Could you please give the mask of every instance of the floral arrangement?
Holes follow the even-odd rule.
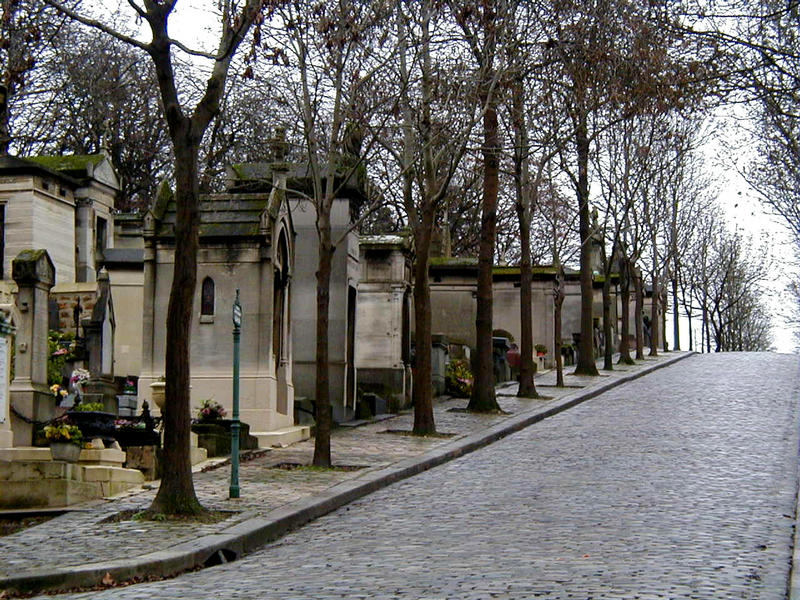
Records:
[[[137,392],[136,382],[130,378],[126,378],[123,390],[123,394],[135,395]]]
[[[55,399],[56,406],[59,406],[64,397],[68,395],[68,390],[58,384],[54,384],[50,386],[50,390],[53,395]]]
[[[79,385],[90,379],[90,374],[88,370],[80,368],[74,369],[70,378],[70,385]]]
[[[468,361],[463,359],[454,359],[447,364],[445,372],[445,383],[447,393],[455,397],[469,397],[472,391],[473,379],[473,375],[470,369]]]
[[[48,334],[48,348],[49,354],[47,364],[48,383],[53,384],[60,384],[62,381],[62,371],[66,362],[71,358],[71,352],[74,348],[74,335],[67,333],[61,333],[57,331],[50,331]]]
[[[80,446],[82,441],[82,435],[80,430],[77,426],[61,421],[45,426],[44,431],[46,439],[52,443],[70,443]]]
[[[542,356],[546,354],[547,352],[547,347],[543,344],[536,344],[534,347],[537,354]]]
[[[210,398],[202,400],[200,405],[198,408],[198,419],[202,421],[216,420],[224,418],[228,412],[226,410],[221,404]]]
[[[71,410],[73,411],[80,412],[99,411],[103,411],[104,407],[103,402],[91,402],[87,403],[81,402],[74,405]]]

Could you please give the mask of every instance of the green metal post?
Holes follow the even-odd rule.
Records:
[[[233,305],[233,409],[231,429],[231,480],[229,492],[229,498],[240,498],[239,479],[239,433],[240,429],[239,414],[239,361],[240,332],[242,320],[242,309],[239,298],[239,289],[237,288],[235,301]]]

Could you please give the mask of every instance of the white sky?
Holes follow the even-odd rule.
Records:
[[[713,143],[707,148],[709,169],[719,184],[719,200],[733,224],[748,232],[757,240],[765,233],[773,240],[777,267],[773,279],[770,302],[774,309],[775,320],[773,331],[775,346],[780,352],[792,352],[795,346],[794,331],[780,318],[781,306],[791,301],[784,290],[789,278],[799,276],[798,269],[781,257],[793,257],[785,229],[772,217],[768,216],[747,184],[730,164],[731,150],[722,150],[718,144]],[[218,37],[218,13],[215,2],[189,1],[179,2],[170,22],[170,34],[190,47],[212,52]],[[92,5],[96,7],[95,16],[105,22],[118,22],[127,18],[131,24],[135,23],[133,12],[125,0],[94,0]],[[688,347],[688,326],[683,322],[681,334],[683,347]],[[143,39],[150,39],[145,25],[140,23],[139,28]],[[731,126],[726,129],[734,140],[738,137]],[[671,323],[668,328],[668,340],[672,338]],[[746,152],[738,155],[741,161],[746,159]]]

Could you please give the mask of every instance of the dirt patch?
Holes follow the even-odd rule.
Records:
[[[368,467],[361,465],[334,465],[330,467],[326,467],[286,462],[273,465],[269,468],[290,471],[295,471],[299,470],[306,471],[314,471],[323,472],[334,471],[349,472],[361,470]]]
[[[484,412],[471,411],[466,408],[454,407],[447,410],[447,412],[468,414],[475,415],[510,415],[514,413],[501,410],[496,410]]]
[[[254,450],[249,450],[240,452],[240,456],[239,458],[240,464],[252,461],[261,458],[269,453],[272,449],[258,449]],[[230,458],[218,462],[201,468],[201,472],[204,473],[228,466],[230,465]]]
[[[0,518],[0,537],[10,535],[27,528],[35,526],[45,522],[57,515],[42,515],[40,516],[31,516],[11,518],[12,517],[6,517]]]
[[[389,429],[378,433],[399,435],[404,436],[418,438],[427,438],[446,439],[454,437],[458,434],[454,433],[438,432],[423,435],[419,435],[407,430]]]
[[[222,521],[238,513],[238,511],[231,511],[209,510],[196,515],[167,515],[159,513],[154,513],[148,510],[142,509],[131,509],[118,512],[103,519],[100,523],[113,523],[127,521],[146,521],[169,522],[178,522],[212,524]]]

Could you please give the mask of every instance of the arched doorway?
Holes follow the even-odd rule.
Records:
[[[290,257],[288,243],[284,228],[279,235],[275,255],[273,277],[272,347],[273,358],[278,386],[276,408],[279,413],[285,415],[289,413],[288,385],[289,381],[290,355],[289,345],[290,335],[289,331],[290,323],[289,313]]]

